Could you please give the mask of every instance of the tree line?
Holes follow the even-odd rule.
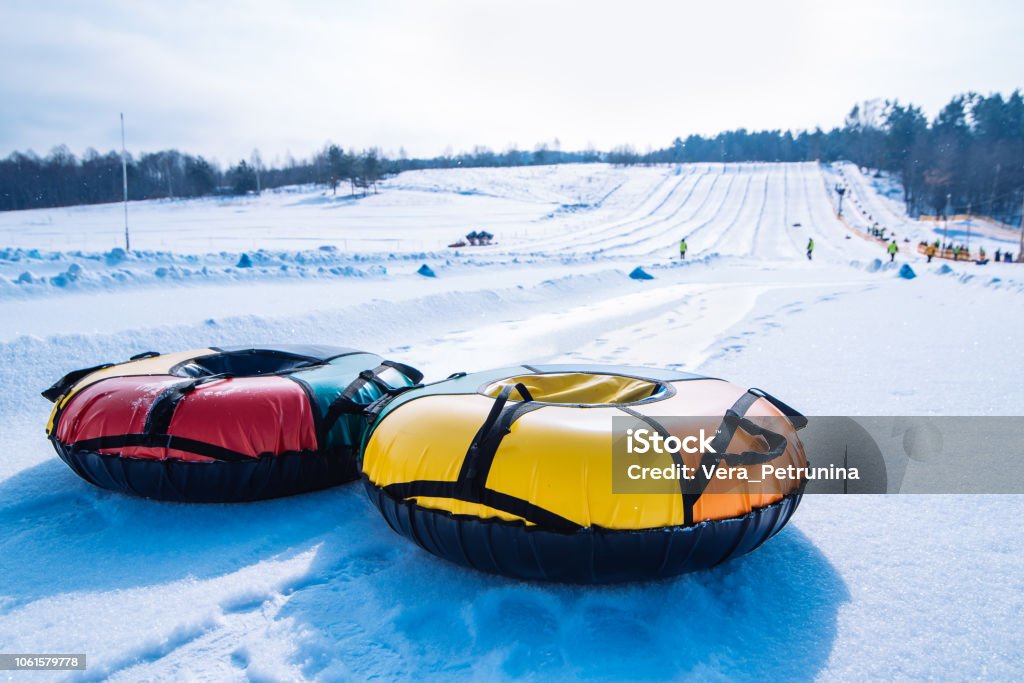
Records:
[[[870,101],[854,106],[841,126],[828,131],[728,131],[712,137],[693,136],[675,139],[669,147],[642,154],[627,147],[612,151],[609,161],[626,164],[725,161],[828,161],[849,160],[860,166],[893,174],[903,186],[906,208],[911,215],[972,213],[988,215],[1008,223],[1019,223],[1024,199],[1024,98],[1018,89],[1005,98],[998,93],[987,96],[971,93],[954,96],[930,122],[919,107],[894,101]]]
[[[356,152],[330,143],[310,158],[299,161],[289,157],[283,164],[266,166],[257,149],[251,156],[225,169],[204,158],[172,150],[126,156],[129,200],[197,197],[213,195],[242,195],[282,186],[313,183],[328,186],[336,194],[340,186],[352,194],[375,192],[380,179],[406,170],[460,167],[540,165],[576,162],[596,162],[604,159],[597,151],[565,152],[547,145],[538,145],[533,151],[509,150],[500,154],[479,146],[471,152],[455,155],[449,152],[433,158],[410,159],[403,152],[396,158],[388,158],[377,147]],[[122,156],[114,151],[102,154],[91,148],[78,158],[64,145],[59,145],[43,158],[30,151],[12,153],[0,162],[0,211],[52,207],[122,201],[123,197]]]
[[[308,161],[298,162],[291,160],[278,167],[265,167],[258,151],[254,151],[251,157],[225,169],[202,157],[171,150],[126,157],[128,196],[131,200],[196,197],[214,195],[241,195],[279,186],[308,183],[337,184],[342,180],[351,181],[353,190],[373,188],[385,172],[378,151],[336,153],[340,149],[332,145]],[[112,202],[123,200],[122,157],[115,151],[101,154],[91,148],[79,159],[61,144],[44,157],[28,152],[14,152],[0,162],[0,211]]]
[[[309,159],[265,166],[258,151],[226,169],[201,157],[170,150],[127,157],[129,199],[146,199],[244,194],[287,185],[315,183],[353,194],[375,192],[380,179],[402,171],[433,168],[514,166],[604,162],[621,165],[721,161],[851,161],[863,167],[890,172],[902,183],[908,211],[912,214],[980,212],[1007,222],[1018,222],[1024,197],[1024,99],[1018,90],[1008,96],[968,94],[955,95],[930,122],[919,107],[894,101],[870,101],[854,106],[842,125],[829,130],[731,130],[709,137],[694,135],[679,137],[663,149],[640,152],[627,145],[607,151],[563,151],[558,141],[526,150],[511,148],[501,153],[482,146],[461,154],[446,153],[432,158],[409,158],[403,151],[391,159],[377,148],[359,151],[328,143]],[[102,154],[91,149],[78,158],[61,144],[43,158],[31,152],[15,152],[0,161],[0,211],[118,201],[122,198],[121,157],[116,151]]]

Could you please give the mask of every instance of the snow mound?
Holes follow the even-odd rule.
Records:
[[[128,255],[127,250],[120,248],[114,248],[105,254],[104,260],[107,266],[111,267],[119,265],[127,259]]]
[[[415,255],[392,253],[372,256],[342,253],[335,249],[321,247],[315,250],[289,251],[220,252],[203,254],[186,254],[164,251],[127,251],[117,248],[105,252],[67,251],[42,252],[38,250],[0,249],[0,295],[44,296],[67,291],[92,291],[163,285],[169,282],[180,284],[206,284],[261,281],[283,279],[359,278],[387,276],[386,262],[419,260],[432,255],[422,252]]]

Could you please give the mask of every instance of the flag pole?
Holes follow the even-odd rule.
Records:
[[[130,240],[128,224],[128,193],[126,156],[124,118],[123,112],[120,115],[122,146],[122,169],[123,189],[124,211],[124,221],[125,247],[126,251],[130,251]]]

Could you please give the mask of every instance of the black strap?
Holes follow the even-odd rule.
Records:
[[[408,378],[414,384],[418,384],[422,377],[422,373],[406,365],[385,360],[371,370],[362,370],[356,379],[347,386],[343,395],[347,394],[347,399],[350,400],[364,383],[371,383],[383,393],[388,393],[394,389],[379,376],[388,369],[394,369]]]
[[[357,378],[350,382],[338,397],[332,401],[323,417],[321,429],[324,436],[330,432],[343,414],[358,414],[377,403],[388,396],[388,391],[382,389],[382,396],[365,407],[356,403],[353,399],[357,392],[368,382],[373,380],[372,371],[362,371]],[[379,389],[381,384],[376,384]]]
[[[512,391],[515,387],[512,385],[506,385],[501,390],[495,400],[483,424],[479,430],[473,442],[477,443],[483,438],[490,434],[493,427],[509,399]]]
[[[663,425],[654,418],[643,414],[629,407],[621,405],[617,407],[622,411],[643,422],[652,428],[663,438],[667,438],[672,435]],[[691,486],[690,480],[680,477],[678,483],[684,506],[684,522],[688,524],[692,522],[692,507],[696,499],[688,505],[688,496]],[[679,467],[685,466],[685,462],[682,456],[679,452],[670,452],[670,456],[674,464]],[[689,511],[689,515],[687,518],[687,511]]]
[[[520,498],[496,491],[486,487],[481,494],[482,503],[488,507],[518,516],[546,529],[562,533],[571,533],[582,528],[580,525],[555,513]]]
[[[323,417],[320,431],[325,436],[330,432],[343,414],[361,414],[374,419],[388,402],[401,393],[419,387],[424,374],[410,366],[393,361],[385,360],[372,370],[364,370],[355,378],[329,406]],[[357,403],[353,399],[366,383],[371,383],[378,388],[382,395],[367,405]],[[394,369],[412,382],[412,386],[393,387],[380,379],[380,374],[389,369]]]
[[[428,481],[422,480],[396,483],[385,486],[384,491],[390,495],[402,499],[420,496],[450,498],[483,505],[511,514],[548,529],[569,533],[580,528],[576,523],[520,498],[490,489],[485,484],[496,453],[504,436],[510,433],[512,424],[524,414],[545,407],[532,401],[532,396],[522,383],[503,387],[470,445],[456,481]],[[513,391],[519,393],[523,401],[510,406],[508,402]]]
[[[376,421],[380,414],[393,400],[402,394],[410,390],[422,388],[425,385],[415,385],[411,386],[401,387],[392,389],[366,406],[362,408],[361,412],[366,419],[368,424],[372,424]]]
[[[760,390],[751,389],[738,399],[734,405],[728,410],[716,435],[711,444],[713,452],[705,453],[697,473],[697,488],[690,496],[684,496],[684,515],[686,524],[693,524],[693,506],[702,495],[710,481],[704,470],[709,467],[712,476],[720,463],[724,462],[730,466],[754,466],[772,461],[784,454],[789,444],[785,436],[761,426],[744,417],[749,408],[760,398],[766,398]],[[768,446],[768,451],[744,451],[740,453],[729,453],[727,449],[738,429],[742,429],[747,434],[764,438]],[[806,418],[796,413],[805,423]]]
[[[174,414],[182,400],[199,386],[214,381],[225,379],[230,379],[231,375],[219,374],[192,379],[177,383],[163,390],[154,401],[147,414],[144,430],[145,434],[167,434]]]
[[[478,431],[474,439],[470,448],[477,445],[490,436],[510,397],[513,390],[518,391],[525,402],[532,401],[532,397],[524,385],[520,383],[513,385],[507,385],[502,388],[495,400],[484,422]]]
[[[416,369],[403,363],[388,360],[384,360],[380,365],[392,368],[396,370],[410,380],[413,385],[421,383],[424,377],[423,373]]]
[[[384,493],[401,500],[418,497],[448,498],[484,505],[522,518],[541,527],[563,533],[571,533],[583,527],[568,519],[520,498],[486,488],[478,498],[472,499],[465,496],[465,492],[460,489],[458,482],[449,481],[418,480],[409,482],[395,483],[383,487]]]
[[[154,401],[147,414],[143,431],[147,435],[168,433],[170,423],[177,406],[190,390],[191,382],[180,382],[163,390]]]
[[[473,439],[463,460],[458,477],[457,482],[464,496],[472,496],[476,487],[472,484],[480,479],[478,474],[480,451],[483,443],[488,439],[515,386],[506,384],[500,391],[482,425],[478,430]]]
[[[704,453],[695,473],[695,480],[686,483],[686,491],[683,495],[684,519],[684,525],[689,526],[694,523],[693,512],[696,503],[704,493],[711,479],[707,472],[713,475],[720,461],[719,453],[725,453],[734,436],[740,420],[759,397],[749,392],[744,392],[726,412],[718,429],[715,436],[711,442],[709,451]]]
[[[747,392],[768,401],[787,417],[796,430],[800,430],[807,426],[808,420],[803,414],[769,393],[759,388],[751,388]]]
[[[225,462],[247,462],[256,459],[248,455],[209,443],[183,437],[164,434],[136,434],[112,435],[82,440],[69,445],[71,452],[97,452],[101,450],[134,447],[163,448],[187,452]]]
[[[789,444],[784,436],[764,428],[739,415],[741,410],[744,414],[756,400],[757,396],[750,397],[746,393],[728,412],[711,445],[718,455],[705,453],[695,475],[695,481],[679,478],[679,486],[684,506],[684,523],[688,525],[693,523],[693,508],[710,481],[704,475],[704,466],[716,468],[719,463],[724,461],[728,466],[753,466],[769,462],[783,455]],[[737,429],[741,429],[751,435],[764,437],[770,449],[766,452],[746,451],[739,453],[731,453],[725,452]],[[642,421],[656,431],[664,438],[670,437],[670,432],[654,418],[643,414],[625,406],[619,406],[620,410]],[[680,453],[672,451],[671,455],[674,465],[683,466],[684,462]]]
[[[55,383],[40,394],[52,402],[56,402],[74,386],[79,381],[91,373],[107,368],[112,367],[115,363],[105,363],[72,371],[68,373]],[[147,351],[130,357],[128,361],[133,361],[156,357],[162,355],[158,352],[152,351]]]
[[[763,452],[753,451],[744,451],[740,453],[723,453],[720,459],[730,466],[755,466],[769,462],[783,455],[788,447],[788,441],[783,435],[760,426],[746,418],[740,418],[737,427],[752,436],[762,436],[768,445],[768,450]]]
[[[619,410],[643,422],[653,429],[663,438],[668,438],[672,433],[653,417],[641,413],[632,408],[622,405],[617,406]],[[685,461],[679,452],[669,452],[674,465],[681,467],[685,465]],[[680,477],[679,482],[680,493],[685,497],[687,486],[687,482],[684,478]]]
[[[389,393],[377,399],[364,408],[362,412],[366,416],[368,423],[372,425],[387,406],[399,395],[413,389],[417,389],[431,386],[443,383],[453,379],[458,379],[467,376],[467,372],[459,371],[453,373],[444,379],[422,384],[418,383],[412,386],[399,387],[390,389]],[[455,391],[454,394],[459,394],[463,392]]]
[[[387,392],[391,387],[380,378],[380,374],[390,366],[382,364],[373,369],[361,371],[357,379],[352,382],[346,390],[350,388],[354,389],[350,397],[354,395],[360,385],[368,383],[372,384],[378,388],[381,392]]]
[[[68,373],[40,394],[51,402],[56,402],[72,388],[77,382],[93,372],[107,368],[112,367],[114,363],[106,363],[72,371]]]
[[[468,449],[458,476],[459,491],[470,500],[481,502],[486,488],[486,481],[497,451],[503,439],[511,430],[511,425],[523,415],[544,406],[533,402],[532,397],[524,385],[518,383],[504,386],[497,397],[483,424],[478,431]],[[513,406],[506,406],[513,390],[519,393],[523,401]]]

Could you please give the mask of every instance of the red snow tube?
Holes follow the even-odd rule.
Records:
[[[364,410],[372,402],[417,384],[423,376],[412,368],[361,351],[329,347],[285,346],[273,348],[212,348],[167,355],[147,353],[121,364],[99,366],[70,373],[43,394],[56,403],[47,431],[59,456],[80,476],[98,486],[149,498],[199,502],[229,502],[269,498],[328,487],[357,478],[356,456],[366,425]]]

